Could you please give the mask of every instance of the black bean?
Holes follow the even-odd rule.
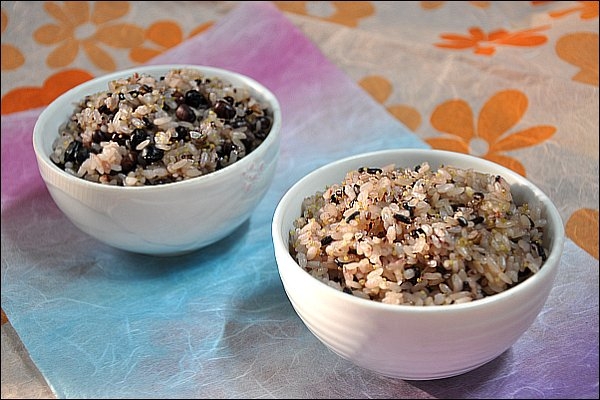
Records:
[[[396,213],[398,214],[394,214],[394,219],[395,219],[406,224],[410,224],[412,222],[410,218],[402,214]]]
[[[119,93],[118,96],[119,100],[125,100],[125,94],[123,93]]]
[[[236,116],[236,111],[234,107],[225,101],[223,100],[218,100],[213,107],[213,111],[216,113],[218,117],[226,120],[230,120]]]
[[[196,116],[193,110],[186,104],[181,103],[178,107],[175,113],[177,118],[180,120],[190,122],[190,123],[195,121],[196,120]]]
[[[271,120],[265,116],[261,116],[256,119],[255,130],[256,128],[256,136],[260,139],[265,139],[268,134],[270,130],[271,126]]]
[[[480,201],[484,199],[484,194],[480,192],[475,192],[473,195],[473,199],[477,201]]]
[[[375,174],[384,172],[379,168],[367,168],[366,171],[369,174]]]
[[[231,105],[234,105],[235,101],[233,97],[229,96],[224,96],[224,98],[223,99]]]
[[[460,216],[456,218],[458,219],[457,220],[460,225],[460,226],[464,227],[468,225],[468,222],[464,217]]]
[[[333,238],[329,235],[321,239],[321,246],[326,246],[331,243],[333,242]]]
[[[111,111],[106,104],[102,104],[98,109],[98,111],[102,114],[111,115],[112,113]]]
[[[230,154],[237,146],[230,142],[224,142],[219,150],[217,150],[217,155],[220,157],[224,157],[224,156],[228,158]]]
[[[99,143],[103,141],[107,141],[111,138],[110,137],[107,133],[103,132],[100,130],[96,130],[92,135],[92,141],[95,143]]]
[[[248,124],[246,120],[242,118],[235,118],[234,120],[230,122],[231,127],[234,129],[242,128],[243,127],[248,126]]]
[[[185,103],[190,106],[196,108],[208,108],[210,105],[208,99],[201,93],[197,90],[193,89],[185,92]]]
[[[118,133],[114,132],[116,133],[113,133],[110,140],[114,142],[120,144],[118,145],[124,146],[129,138],[129,136],[124,134]]]
[[[409,234],[414,238],[418,238],[421,235],[425,236],[426,235],[424,230],[422,228],[418,228],[414,230]]]
[[[155,147],[153,144],[149,144],[139,153],[138,158],[138,162],[144,166],[153,162],[160,161],[164,155],[164,151]]]
[[[152,121],[150,121],[148,117],[144,116],[142,119],[142,120],[147,128],[151,128],[155,126],[154,125]]]
[[[346,287],[344,287],[343,290],[343,292],[348,294],[353,295],[352,290],[350,288]]]
[[[187,127],[181,126],[177,126],[175,129],[175,135],[172,136],[172,139],[176,141],[180,140],[184,140],[188,141],[190,139],[189,130]]]
[[[343,197],[343,191],[340,189],[338,189],[331,195],[330,200],[331,202],[335,204],[339,204],[339,200]]]
[[[128,93],[134,98],[138,97],[139,93],[137,90],[133,90]]]
[[[129,151],[126,155],[122,157],[121,164],[121,168],[122,168],[121,172],[126,174],[131,171],[134,170],[137,164],[137,153],[133,151]]]
[[[70,143],[69,144],[65,150],[65,162],[76,162],[79,153],[83,147],[83,146],[82,142],[75,140]]]
[[[484,217],[480,216],[478,216],[471,220],[475,225],[476,225],[483,222],[484,221]]]
[[[144,130],[139,128],[134,130],[130,136],[130,147],[133,151],[137,146],[144,141],[150,139],[150,135]]]
[[[531,270],[530,270],[526,268],[526,269],[522,271],[520,270],[519,269],[518,276],[519,281],[522,281],[532,275],[532,274]]]

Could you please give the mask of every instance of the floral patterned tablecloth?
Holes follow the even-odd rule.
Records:
[[[440,398],[515,397],[598,398],[598,184],[599,99],[598,92],[598,2],[564,1],[491,2],[487,1],[353,2],[53,2],[4,1],[2,5],[2,398],[29,397],[175,397],[179,394],[194,397],[436,397]],[[397,382],[357,370],[320,346],[293,315],[282,316],[281,336],[296,338],[289,359],[314,385],[291,383],[257,361],[235,359],[247,369],[227,376],[227,380],[209,382],[201,364],[213,365],[196,351],[187,375],[153,374],[153,367],[145,365],[147,376],[173,391],[128,392],[96,370],[86,388],[77,384],[79,363],[69,353],[59,354],[47,343],[53,320],[40,321],[40,314],[73,316],[69,305],[50,310],[48,298],[61,298],[40,281],[44,262],[79,270],[82,276],[117,259],[128,267],[126,255],[104,256],[90,239],[75,247],[75,254],[64,255],[49,249],[56,241],[37,233],[31,225],[45,218],[61,220],[45,192],[29,191],[13,177],[16,171],[40,185],[29,144],[32,125],[40,111],[62,92],[96,76],[141,64],[186,61],[232,68],[259,78],[281,95],[288,121],[282,134],[305,152],[301,160],[284,144],[282,155],[297,169],[295,177],[335,157],[388,146],[429,147],[473,154],[503,165],[527,177],[551,197],[562,215],[568,240],[562,266],[563,273],[542,316],[512,353],[472,374],[446,380],[420,383]],[[248,229],[269,245],[264,229],[276,199],[291,182],[294,174],[275,182],[270,196]],[[274,326],[253,322],[235,327],[232,332],[249,347],[260,335],[253,328],[273,336]],[[282,291],[257,304],[265,311],[271,305],[283,315],[290,310]],[[543,339],[565,344],[571,353],[563,375],[553,369],[563,355]],[[311,91],[285,83],[293,77],[309,78],[316,74],[329,80],[315,80]],[[112,355],[115,371],[128,367],[121,384],[137,374],[136,363],[119,364],[118,356]],[[282,36],[289,40],[281,57],[258,58],[269,54],[268,44],[282,45]],[[186,275],[204,258],[182,261]],[[332,147],[312,153],[308,146],[318,141]],[[279,291],[275,270],[262,273]],[[165,279],[176,290],[186,290],[179,278]],[[271,267],[274,262],[269,251],[257,251]],[[164,267],[158,262],[148,261],[154,275]],[[305,111],[313,112],[320,125],[307,120]],[[210,354],[216,357],[235,356],[225,350]],[[515,381],[507,378],[509,373],[526,374]],[[320,357],[315,365],[300,356]],[[69,229],[61,233],[73,238],[77,230]],[[139,324],[132,313],[126,323]],[[535,366],[537,353],[545,364]],[[322,107],[312,111],[306,103]],[[166,304],[174,299],[158,298]],[[344,120],[348,109],[354,113]]]

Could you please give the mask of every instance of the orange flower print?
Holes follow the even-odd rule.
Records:
[[[20,87],[6,93],[1,100],[1,113],[3,115],[35,108],[45,106],[49,104],[60,95],[70,89],[94,77],[88,72],[83,70],[72,69],[74,70],[65,70],[57,73],[51,76],[45,81],[41,87]]]
[[[1,48],[1,71],[9,70],[13,70],[19,67],[24,64],[25,60],[24,56],[19,49],[14,46],[7,44],[2,43]],[[8,23],[8,18],[3,9],[1,15],[1,32],[4,33],[7,27]]]
[[[157,21],[148,28],[145,33],[145,39],[151,43],[149,48],[145,43],[138,47],[133,48],[130,53],[130,58],[134,61],[141,63],[145,63],[152,58],[173,47],[183,42],[184,38],[181,27],[176,22],[170,21]],[[215,24],[212,20],[197,27],[190,33],[189,38],[207,30]]]
[[[93,64],[99,68],[108,71],[116,70],[116,65],[112,57],[102,46],[107,46],[115,48],[132,48],[141,44],[144,39],[144,32],[142,28],[130,24],[113,21],[129,13],[129,6],[128,2],[117,1],[113,2],[105,1],[94,2],[93,8],[88,1],[65,1],[62,6],[54,2],[45,2],[44,7],[47,13],[53,17],[57,23],[44,25],[34,32],[34,40],[43,45],[55,45],[56,47],[49,55],[46,61],[47,65],[52,68],[59,68],[68,66],[73,62],[81,49]]]
[[[379,76],[369,76],[359,80],[359,85],[373,97],[378,102],[384,105],[386,101],[392,93],[392,84],[386,78]],[[410,106],[401,104],[394,104],[392,105],[386,106],[386,110],[405,125],[411,130],[415,132],[421,123],[421,115],[416,109]]]
[[[573,13],[580,13],[580,19],[585,20],[589,19],[598,18],[599,14],[599,1],[580,1],[578,5],[564,10],[550,12],[549,15],[553,18],[559,18],[567,15]]]
[[[306,16],[316,17],[325,21],[331,22],[351,27],[355,27],[359,25],[359,20],[375,14],[375,8],[371,2],[365,1],[344,1],[322,2],[290,1],[274,1],[275,5],[282,11],[289,12]],[[318,7],[318,10],[312,9]]]
[[[596,209],[583,208],[575,211],[566,222],[565,229],[567,236],[588,253],[597,259],[599,258],[599,211]]]
[[[448,135],[441,137],[428,138],[424,140],[434,148],[447,150],[470,154],[481,157],[505,166],[524,176],[526,172],[524,166],[517,160],[505,154],[505,152],[540,144],[552,136],[556,132],[556,127],[543,125],[527,128],[510,134],[506,133],[516,125],[525,113],[528,105],[528,99],[523,93],[517,90],[505,90],[497,93],[488,100],[482,108],[475,122],[471,108],[465,100],[451,100],[436,107],[431,116],[430,121],[435,129]]]
[[[584,83],[599,86],[599,37],[598,33],[586,32],[578,32],[565,35],[556,42],[555,49],[558,56],[565,61],[580,68],[579,72],[572,77],[573,80]]]
[[[440,8],[444,3],[447,3],[444,1],[421,1],[421,8],[428,10]],[[470,1],[467,3],[469,3],[474,6],[480,8],[488,8],[490,5],[490,1]]]
[[[486,34],[483,30],[477,27],[473,27],[469,29],[469,35],[451,34],[452,33],[441,34],[440,37],[449,42],[433,44],[437,47],[449,49],[460,50],[473,48],[474,54],[490,56],[494,54],[496,50],[496,46],[502,45],[511,46],[532,47],[541,45],[547,42],[547,37],[536,33],[549,28],[548,26],[534,28],[511,32],[501,29]]]

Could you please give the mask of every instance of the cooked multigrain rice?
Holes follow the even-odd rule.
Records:
[[[290,252],[302,268],[316,278],[337,289],[358,297],[390,304],[421,305],[443,305],[465,303],[499,293],[522,282],[541,268],[546,258],[546,251],[542,245],[543,228],[546,223],[538,208],[527,204],[515,205],[509,185],[503,177],[451,166],[441,166],[435,171],[425,162],[412,168],[396,168],[394,164],[380,168],[361,168],[348,172],[341,183],[336,183],[303,200],[301,212],[290,232]]]
[[[207,174],[235,163],[257,148],[267,137],[273,122],[272,110],[252,96],[248,88],[234,86],[224,79],[206,74],[193,68],[171,70],[159,77],[135,73],[131,76],[111,81],[107,90],[88,95],[77,104],[69,119],[61,126],[50,157],[53,162],[70,174],[93,182],[123,186],[138,186],[162,184],[184,180]]]

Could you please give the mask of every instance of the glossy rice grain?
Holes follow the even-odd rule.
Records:
[[[50,157],[55,164],[74,176],[97,183],[122,186],[138,186],[162,184],[180,181],[208,174],[239,161],[259,146],[269,134],[273,121],[273,111],[252,96],[247,88],[234,86],[227,81],[215,76],[207,76],[196,69],[171,69],[166,75],[156,77],[146,74],[137,74],[110,82],[106,90],[88,95],[76,105],[70,117],[60,128]]]
[[[530,208],[528,204],[515,204],[508,184],[503,177],[446,165],[433,171],[427,162],[411,168],[396,168],[393,164],[382,168],[365,167],[348,172],[344,179],[305,199],[290,235],[290,252],[300,266],[316,278],[337,289],[358,297],[390,304],[419,305],[445,305],[469,302],[502,292],[522,282],[542,267],[547,253],[542,245],[543,231],[546,222],[540,215],[540,210]]]

